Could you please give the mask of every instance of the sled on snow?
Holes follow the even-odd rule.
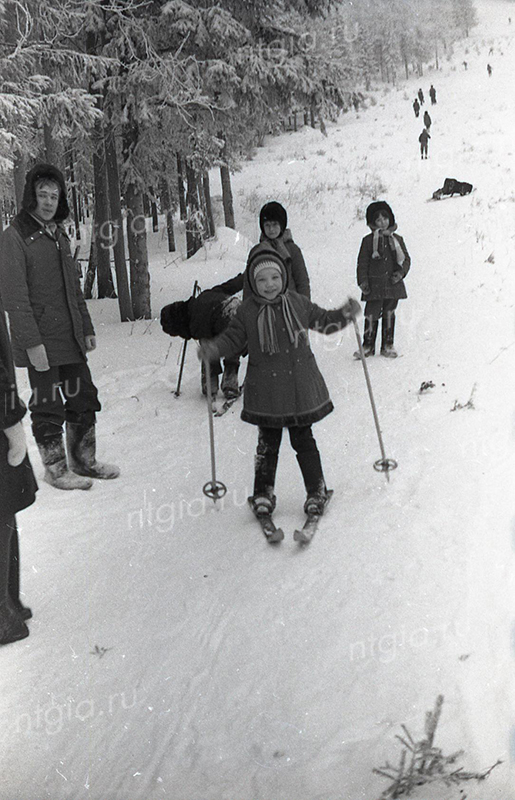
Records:
[[[473,191],[473,186],[471,183],[459,181],[455,179],[446,178],[442,187],[434,192],[431,199],[434,200],[439,200],[447,197],[451,197],[455,194],[462,196],[469,194]]]

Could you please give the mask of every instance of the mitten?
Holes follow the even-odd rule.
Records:
[[[32,365],[36,371],[47,371],[50,367],[46,351],[44,344],[40,344],[38,345],[27,349],[27,355]]]
[[[340,310],[347,321],[355,319],[357,315],[361,313],[361,307],[358,301],[351,297],[349,297]]]
[[[396,271],[392,273],[391,277],[391,281],[393,284],[397,283],[402,280],[403,276],[401,272],[397,271]]]
[[[88,335],[86,336],[85,337],[85,341],[86,349],[88,352],[93,350],[96,349],[96,339],[95,335]]]
[[[369,283],[366,281],[362,282],[364,283],[359,284],[359,286],[364,295],[368,295],[371,291]]]
[[[8,439],[9,445],[7,456],[8,465],[15,467],[20,465],[23,461],[27,452],[25,435],[22,423],[20,421],[14,425],[3,430]]]

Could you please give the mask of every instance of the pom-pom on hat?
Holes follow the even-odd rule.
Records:
[[[373,230],[375,229],[375,220],[380,213],[384,213],[390,220],[390,227],[392,227],[396,224],[394,215],[392,209],[386,201],[375,201],[368,206],[366,212],[366,221],[368,226]]]
[[[283,291],[287,286],[288,277],[286,269],[283,261],[275,249],[269,244],[265,242],[261,242],[253,247],[249,254],[247,264],[247,275],[251,289],[257,295],[255,280],[257,273],[266,267],[276,267],[280,272],[283,279]]]
[[[51,164],[43,163],[38,163],[27,173],[22,203],[22,208],[29,213],[35,211],[37,204],[37,199],[35,189],[36,183],[41,180],[47,180],[59,185],[60,193],[57,209],[53,219],[56,222],[62,222],[70,215],[70,211],[66,195],[66,185],[63,175],[59,169]]]
[[[287,213],[283,206],[278,201],[270,201],[263,206],[260,212],[260,229],[264,235],[264,223],[267,221],[274,221],[278,222],[281,228],[281,233],[283,233],[287,226]]]

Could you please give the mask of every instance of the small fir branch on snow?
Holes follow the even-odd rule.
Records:
[[[453,407],[449,410],[453,411],[467,408],[470,409],[475,409],[473,402],[473,398],[477,385],[478,384],[474,383],[470,396],[468,400],[464,405],[455,400]]]
[[[440,782],[448,786],[456,785],[468,780],[484,781],[495,767],[503,763],[500,759],[488,769],[480,773],[468,772],[460,768],[453,768],[458,758],[463,755],[463,750],[457,751],[448,756],[444,756],[441,749],[434,746],[435,733],[440,717],[444,699],[443,695],[438,695],[433,711],[426,712],[425,727],[425,737],[416,743],[406,726],[402,725],[403,735],[395,735],[403,747],[397,767],[388,762],[380,768],[373,768],[374,773],[393,781],[389,787],[381,794],[380,800],[396,800],[401,797],[408,797],[417,787],[432,783]]]

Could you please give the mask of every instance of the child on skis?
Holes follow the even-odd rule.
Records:
[[[200,357],[209,361],[232,356],[248,347],[249,359],[244,391],[244,407],[240,418],[259,427],[252,508],[256,516],[272,514],[276,503],[274,491],[277,463],[283,428],[287,428],[304,480],[307,496],[304,508],[306,514],[322,513],[328,496],[319,453],[311,428],[312,424],[327,416],[333,409],[326,385],[310,348],[307,333],[308,328],[328,333],[344,327],[361,310],[357,301],[350,298],[341,308],[331,311],[324,310],[299,293],[289,290],[286,268],[282,258],[270,243],[263,241],[250,250],[247,273],[250,295],[238,309],[229,327],[215,339],[201,343]]]
[[[392,209],[385,201],[377,201],[370,204],[366,211],[366,221],[372,232],[362,240],[357,263],[357,282],[362,291],[361,301],[365,301],[363,350],[365,357],[374,355],[379,320],[382,316],[382,332],[381,355],[390,358],[398,357],[394,345],[395,310],[399,300],[407,298],[407,292],[403,281],[409,270],[411,261],[403,239],[396,231],[397,227]],[[353,357],[361,358],[358,350]]]

